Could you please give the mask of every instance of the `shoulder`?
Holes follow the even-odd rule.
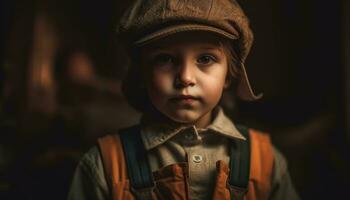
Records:
[[[249,129],[249,138],[251,149],[251,154],[253,163],[263,165],[267,169],[272,168],[272,164],[274,159],[273,148],[272,142],[271,141],[270,136],[268,133],[259,131],[254,129]]]
[[[278,148],[273,147],[274,158],[273,173],[272,172],[271,187],[270,198],[271,200],[278,199],[295,200],[299,200],[300,198],[298,195],[297,191],[296,191],[291,177],[289,173],[287,161],[283,154],[277,149]]]
[[[288,171],[288,167],[287,161],[284,155],[274,146],[273,147],[273,153],[274,157],[273,174],[274,179],[277,179],[274,181],[276,181],[282,178],[281,177],[285,176],[285,175]]]
[[[88,152],[83,155],[80,160],[75,171],[71,184],[68,196],[68,200],[85,199],[107,199],[108,195],[108,187],[105,179],[104,172],[100,155],[98,148],[96,146],[91,148]]]
[[[250,131],[249,132],[252,151],[253,153],[258,154],[263,158],[264,162],[266,162],[266,160],[270,160],[270,166],[272,171],[272,175],[274,179],[281,177],[286,173],[287,173],[287,161],[283,154],[272,144],[270,136],[268,133],[259,131],[254,129],[249,129]]]
[[[254,169],[252,173],[253,178],[264,182],[268,187],[270,199],[286,199],[295,200],[299,199],[298,195],[295,189],[291,178],[289,173],[287,161],[283,154],[272,144],[269,134],[254,130],[250,132],[252,148],[252,157],[251,161],[253,165],[251,169]]]
[[[90,176],[91,179],[96,180],[99,184],[104,185],[106,184],[105,180],[104,175],[103,165],[99,149],[96,145],[83,155],[79,163],[77,168],[81,170],[85,175]]]
[[[252,179],[261,182],[268,184],[270,181],[273,169],[274,157],[273,148],[269,134],[264,132],[258,131],[254,129],[249,129],[249,137],[251,153],[251,157],[250,159],[251,165],[250,174]]]
[[[85,153],[83,155],[81,158],[80,163],[83,164],[95,164],[99,162],[100,158],[100,154],[97,146],[94,146],[91,148]]]
[[[251,142],[264,143],[267,145],[272,146],[271,142],[270,135],[269,133],[258,130],[252,128],[248,128],[249,132],[249,135]]]

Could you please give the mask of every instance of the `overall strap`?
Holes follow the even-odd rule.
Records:
[[[152,199],[152,192],[155,185],[153,180],[153,176],[148,160],[147,153],[141,138],[140,132],[140,128],[137,126],[133,126],[133,127],[126,129],[120,131],[120,137],[124,152],[127,168],[127,170],[131,186],[131,189],[137,200],[148,200]]]
[[[116,200],[123,199],[133,199],[128,197],[129,193],[123,191],[129,190],[129,185],[126,180],[128,179],[127,170],[124,154],[119,135],[107,135],[98,139],[98,145],[100,152],[104,170],[105,177],[109,187],[110,195],[110,199]]]
[[[243,199],[245,195],[248,191],[248,187],[250,171],[250,158],[251,154],[250,149],[250,138],[248,129],[242,126],[237,126],[237,128],[240,132],[247,140],[233,140],[233,144],[231,145],[230,154],[230,170],[228,184],[231,194],[231,199],[234,200]]]
[[[267,200],[271,191],[271,179],[273,170],[274,160],[274,155],[273,148],[269,134],[252,129],[249,129],[250,140],[251,152],[251,161],[249,191],[246,197],[250,200],[251,199]]]

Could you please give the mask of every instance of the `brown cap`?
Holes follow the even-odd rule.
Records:
[[[136,0],[130,8],[125,13],[121,20],[117,30],[119,38],[122,41],[129,47],[141,46],[153,41],[176,33],[188,31],[201,31],[212,32],[235,41],[235,50],[237,51],[241,64],[241,79],[238,86],[237,94],[242,100],[252,101],[261,98],[262,94],[255,95],[251,88],[245,68],[244,63],[252,45],[253,39],[253,35],[249,26],[249,22],[246,16],[238,4],[235,0]]]

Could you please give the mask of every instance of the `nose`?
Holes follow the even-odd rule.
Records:
[[[184,62],[178,66],[178,72],[176,77],[175,78],[175,85],[177,88],[193,86],[196,85],[195,68],[190,62]]]

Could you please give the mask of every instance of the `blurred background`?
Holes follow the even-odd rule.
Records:
[[[128,106],[120,91],[120,82],[126,70],[122,52],[115,37],[115,26],[123,10],[130,4],[130,0],[105,0],[101,1],[85,0],[1,0],[0,11],[1,18],[0,47],[0,199],[65,199],[75,167],[81,155],[95,144],[96,138],[109,133],[115,133],[118,129],[138,122],[140,114]],[[350,13],[350,2],[346,0],[269,0],[265,1],[247,0],[239,0],[250,19],[255,36],[255,42],[247,63],[247,69],[255,91],[264,93],[264,97],[261,101],[248,103],[237,100],[227,103],[228,115],[235,121],[270,133],[275,144],[286,156],[293,181],[302,199],[333,199],[348,196],[347,191],[350,186]]]

